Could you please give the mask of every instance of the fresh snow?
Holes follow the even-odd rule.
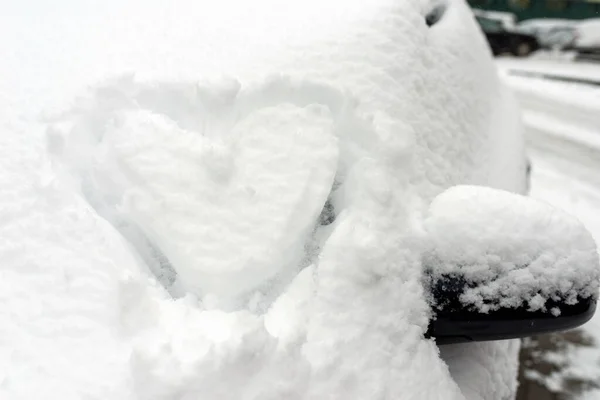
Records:
[[[598,157],[598,152],[600,148],[600,133],[598,129],[600,125],[600,87],[593,85],[588,85],[529,77],[506,75],[506,64],[501,61],[500,66],[505,81],[515,93],[522,108],[523,122],[526,128],[528,143],[537,148],[543,148],[551,154],[569,152],[569,157],[578,159],[580,165],[589,167],[583,169],[578,165],[569,165],[569,168],[578,168],[580,174],[585,174],[587,179],[593,182],[600,182],[590,167]],[[576,76],[587,69],[578,63],[572,63],[569,75]],[[557,163],[564,163],[561,159],[556,159]],[[523,65],[528,66],[530,62],[524,61]]]
[[[425,224],[431,249],[427,254],[424,262],[434,278],[438,276],[460,276],[472,285],[461,294],[460,301],[468,307],[474,307],[485,313],[500,308],[514,308],[524,306],[533,311],[546,310],[545,303],[551,299],[564,299],[568,305],[576,303],[579,298],[597,297],[600,274],[596,244],[594,240],[577,219],[546,204],[533,201],[527,197],[480,187],[457,186],[441,194],[432,202]],[[552,308],[551,312],[559,314],[560,308]]]
[[[575,399],[577,400],[597,400],[600,396],[600,389],[593,389],[595,390],[588,391],[582,394]]]
[[[579,37],[576,42],[577,46],[585,48],[586,47],[596,48],[596,49],[600,47],[600,18],[589,18],[577,24],[577,29]]]
[[[568,153],[561,152],[560,148],[552,150],[547,148],[539,149],[532,147],[531,153],[534,165],[531,195],[563,209],[582,220],[598,244],[600,240],[600,219],[598,209],[600,202],[600,195],[599,186],[589,181],[586,175],[580,174],[580,170],[572,167],[579,164],[581,160],[574,158]],[[556,393],[567,394],[573,382],[586,392],[580,396],[573,395],[573,399],[599,399],[598,390],[586,391],[591,387],[596,387],[600,379],[600,316],[597,312],[592,319],[582,327],[580,334],[587,343],[569,343],[563,348],[547,352],[542,357],[556,367],[547,376],[536,371],[528,370],[530,379],[541,383]],[[597,156],[596,161],[600,160]]]
[[[0,283],[0,398],[195,399],[511,399],[516,387],[518,341],[439,347],[424,337],[430,313],[422,285],[422,253],[428,249],[422,219],[434,197],[454,184],[487,185],[518,192],[524,190],[524,161],[517,114],[510,94],[500,86],[486,43],[463,0],[451,0],[440,22],[428,29],[423,17],[438,1],[349,0],[181,2],[77,2],[62,0],[50,7],[30,1],[0,5],[0,172],[0,256],[3,262]]]
[[[542,76],[546,75],[576,79],[587,80],[595,82],[600,82],[600,71],[596,63],[586,62],[574,62],[569,60],[543,59],[537,59],[536,56],[522,60],[517,60],[513,58],[500,58],[497,63],[498,67],[503,71],[516,74],[521,73],[525,73]]]
[[[596,119],[600,102],[600,89],[596,86],[590,86],[531,78],[508,76],[507,81],[513,88],[523,107],[524,121],[529,148],[528,152],[533,162],[531,196],[547,202],[566,211],[581,220],[593,236],[596,242],[600,244],[600,179],[597,172],[600,167],[599,125]],[[575,388],[583,389],[584,393],[579,395],[573,394],[573,398],[589,400],[600,398],[600,394],[597,388],[600,380],[600,313],[596,315],[578,331],[584,343],[571,343],[566,339],[564,348],[547,351],[540,358],[553,366],[551,371],[528,369],[528,378],[541,383],[556,393],[567,395]],[[587,69],[587,65],[560,63],[568,76],[577,76]],[[530,61],[510,61],[511,69],[530,68]],[[505,68],[507,64],[501,60],[500,67]]]
[[[82,153],[78,142],[88,133],[89,124],[76,125],[65,140],[58,130],[53,132],[52,141],[66,143],[64,150],[59,143],[54,150],[58,157],[64,153],[83,177],[81,185],[91,203],[111,218],[137,226],[177,269],[183,291],[202,295],[212,295],[231,300],[256,288],[276,275],[295,275],[304,255],[304,249],[333,184],[338,160],[338,149],[334,123],[326,107],[282,104],[249,110],[262,102],[274,102],[280,90],[289,90],[285,81],[269,83],[262,93],[240,94],[239,105],[209,119],[196,122],[196,131],[180,128],[176,121],[157,113],[164,110],[135,110],[107,114],[104,120],[93,122],[106,129],[93,133],[100,144],[88,154]],[[226,90],[216,95],[210,104],[196,104],[199,113],[207,113],[236,96],[236,84],[231,92]],[[214,93],[198,92],[198,99]]]
[[[523,122],[527,129],[526,137],[529,144],[550,154],[563,154],[568,153],[570,158],[578,159],[578,163],[574,165],[569,164],[568,168],[579,175],[585,176],[588,181],[600,185],[600,178],[595,171],[600,145],[600,87],[593,85],[588,85],[512,75],[504,75],[505,82],[510,85],[517,97],[522,108]],[[578,63],[572,63],[572,72],[568,75],[575,75],[579,74],[581,67]],[[565,166],[564,160],[554,157],[555,164]],[[500,65],[505,73],[506,66],[503,61]],[[522,63],[527,66],[528,62]]]

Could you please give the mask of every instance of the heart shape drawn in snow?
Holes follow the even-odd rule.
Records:
[[[117,126],[110,130],[104,138],[114,150],[117,161],[134,186],[125,194],[124,211],[162,251],[174,267],[185,290],[201,296],[209,294],[222,298],[235,299],[281,273],[296,270],[304,257],[304,246],[311,234],[333,184],[338,161],[338,146],[332,117],[326,107],[313,105],[303,106],[281,103],[248,112],[225,132],[209,135],[182,129],[172,120],[163,115],[145,110],[128,111]]]

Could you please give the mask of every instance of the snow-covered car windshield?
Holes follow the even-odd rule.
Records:
[[[518,359],[539,354],[517,339],[442,345],[427,333],[436,315],[429,280],[458,274],[465,283],[462,305],[481,314],[518,307],[559,317],[562,309],[583,299],[595,305],[598,280],[596,208],[598,104],[597,73],[593,53],[582,62],[573,47],[547,49],[535,35],[513,35],[495,51],[483,31],[501,31],[522,17],[497,15],[507,10],[484,10],[477,16],[465,0],[351,0],[172,2],[129,0],[43,2],[27,0],[0,6],[0,399],[254,399],[258,400],[513,399],[531,382],[547,382]],[[566,390],[582,348],[566,343],[556,391]],[[586,350],[594,358],[585,380],[598,382],[596,342]],[[595,339],[594,320],[580,334]]]

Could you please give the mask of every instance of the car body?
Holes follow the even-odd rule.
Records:
[[[568,50],[572,49],[578,39],[577,22],[570,20],[553,19],[541,20],[533,19],[535,20],[527,20],[520,23],[515,28],[524,33],[528,33],[536,36],[542,48],[549,49]]]
[[[494,55],[509,53],[519,57],[523,57],[527,56],[541,47],[539,40],[533,35],[521,30],[511,29],[507,29],[504,25],[501,20],[481,16],[477,16],[476,18],[485,34]]]
[[[576,28],[578,33],[578,37],[575,44],[575,47],[580,48],[596,49],[600,49],[600,18],[592,18],[578,22]]]
[[[600,32],[598,19],[594,18],[581,20],[547,19],[542,20],[536,19],[523,21],[516,25],[515,29],[520,32],[531,34],[536,36],[542,48],[562,50],[573,50],[585,54],[597,54],[600,48],[599,33]]]
[[[545,36],[544,41],[540,40],[543,46],[553,49],[569,50],[573,49],[578,38],[578,32],[576,28],[572,27],[558,27],[550,30]]]
[[[576,25],[577,37],[573,44],[573,50],[576,51],[578,59],[592,61],[596,61],[600,59],[600,19],[596,18],[589,18],[591,19],[583,20]]]
[[[8,56],[0,65],[3,98],[0,158],[5,172],[0,198],[5,260],[0,299],[8,312],[1,325],[8,377],[0,390],[8,398],[35,399],[43,392],[65,399],[89,397],[126,400],[139,398],[272,399],[374,398],[512,399],[515,395],[519,341],[512,340],[442,346],[424,337],[430,313],[420,281],[420,257],[425,245],[418,222],[436,196],[455,185],[480,185],[525,194],[527,165],[517,104],[500,80],[486,42],[465,1],[357,1],[250,2],[227,0],[218,3],[189,1],[177,3],[107,1],[96,10],[68,1],[32,9],[16,4],[1,16],[0,33]],[[225,280],[204,263],[203,278],[213,273],[225,298],[239,286],[255,289],[257,274],[265,274],[260,290],[242,302],[224,302],[193,282],[197,265],[184,254],[210,255],[217,246],[200,253],[207,241],[219,246],[231,226],[241,232],[239,244],[217,252],[212,262],[244,254],[244,243],[271,238],[265,220],[285,233],[298,229],[318,195],[323,204],[334,191],[336,221],[320,229],[319,246],[309,241],[264,249],[250,257],[252,261],[281,255],[280,268],[292,254],[301,258],[273,284],[273,271],[257,266],[250,275],[233,268]],[[241,176],[250,181],[265,158],[282,177],[255,183],[262,191],[242,180],[231,196],[217,197]],[[313,146],[302,163],[292,150],[306,143],[293,141],[315,131]],[[262,214],[251,224],[246,222],[263,203],[283,212]],[[290,194],[298,195],[297,212],[280,207]],[[214,223],[212,232],[198,231],[200,213]],[[234,156],[251,147],[246,170]],[[171,280],[173,269],[191,276],[181,282]],[[232,214],[237,200],[252,205]],[[330,183],[325,189],[312,186],[317,178]],[[318,267],[296,271],[308,261],[318,262]],[[280,216],[301,220],[282,226]],[[251,141],[234,141],[251,131]],[[281,133],[263,141],[262,134]],[[302,233],[311,238],[312,225]],[[174,196],[146,201],[153,196]]]

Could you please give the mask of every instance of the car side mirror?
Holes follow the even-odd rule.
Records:
[[[428,290],[432,313],[427,335],[434,338],[438,344],[518,338],[542,333],[560,331],[577,327],[588,321],[595,312],[600,275],[598,253],[594,240],[580,222],[573,217],[545,203],[523,196],[490,188],[471,186],[456,186],[444,192],[434,199],[424,222],[428,246],[423,256],[425,286]]]

